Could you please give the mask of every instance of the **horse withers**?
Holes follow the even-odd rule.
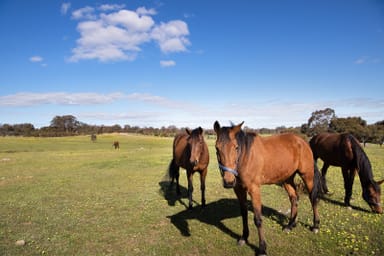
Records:
[[[259,244],[259,254],[266,254],[266,244],[263,231],[262,218],[261,185],[266,184],[282,184],[289,196],[291,204],[291,214],[288,225],[284,229],[288,231],[296,226],[298,197],[294,180],[295,175],[299,174],[302,179],[308,191],[313,211],[313,224],[312,231],[316,233],[319,229],[319,215],[317,207],[319,195],[321,191],[321,187],[320,180],[321,176],[314,162],[311,150],[307,142],[298,136],[293,134],[284,134],[266,137],[261,137],[255,133],[246,133],[241,128],[243,123],[229,127],[221,127],[217,120],[214,124],[214,129],[217,135],[215,147],[219,166],[223,180],[223,184],[225,188],[233,188],[239,201],[242,218],[243,227],[243,231],[242,235],[238,241],[238,245],[243,245],[247,241],[249,234],[247,212],[247,193],[250,195],[254,213],[254,222],[258,230]]]
[[[205,196],[205,182],[209,160],[209,153],[207,145],[204,139],[203,128],[199,127],[191,131],[187,128],[185,133],[176,135],[173,142],[173,158],[169,166],[169,174],[171,178],[171,187],[176,179],[176,190],[178,195],[180,195],[179,176],[179,167],[185,168],[188,181],[188,187],[189,209],[192,209],[193,202],[192,197],[193,189],[193,174],[198,171],[200,175],[201,201],[202,207],[205,207],[206,203]]]
[[[346,133],[322,133],[315,136],[310,140],[310,145],[316,162],[319,157],[324,163],[322,169],[322,182],[324,191],[328,193],[328,189],[326,181],[326,176],[329,166],[334,166],[341,167],[344,181],[345,195],[344,200],[345,206],[350,206],[350,202],[352,194],[352,190],[355,174],[358,173],[363,193],[362,195],[364,200],[368,203],[372,211],[376,213],[383,213],[380,196],[381,192],[380,186],[384,181],[384,180],[377,182],[373,179],[372,167],[368,157],[357,140],[353,135]]]

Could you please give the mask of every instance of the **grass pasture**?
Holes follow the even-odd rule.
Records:
[[[206,194],[207,206],[203,211],[200,206],[200,187],[198,174],[194,179],[194,198],[196,202],[192,211],[187,211],[187,199],[185,171],[181,170],[182,197],[178,198],[174,190],[167,191],[168,181],[164,178],[172,153],[172,138],[114,134],[98,136],[97,142],[92,143],[89,136],[58,138],[32,138],[0,137],[0,255],[254,255],[254,250],[258,245],[257,232],[253,222],[253,213],[249,211],[250,234],[248,246],[238,247],[235,242],[242,230],[241,219],[236,199],[232,190],[225,190],[222,186],[213,146],[214,140],[208,140],[211,159],[208,172]],[[340,168],[331,167],[328,172],[328,187],[335,193],[321,201],[319,207],[321,221],[319,234],[310,233],[309,227],[312,223],[312,212],[307,195],[302,194],[299,202],[298,225],[291,233],[284,233],[281,226],[288,221],[289,200],[284,190],[277,185],[264,186],[262,192],[264,230],[270,255],[384,255],[384,216],[371,213],[368,206],[361,197],[360,184],[356,176],[352,202],[354,209],[350,210],[342,206],[344,192]],[[384,149],[376,145],[368,145],[366,151],[371,161],[376,179],[384,178]],[[120,141],[120,150],[116,150],[111,146],[114,140]],[[19,240],[27,242],[22,246],[14,244]]]

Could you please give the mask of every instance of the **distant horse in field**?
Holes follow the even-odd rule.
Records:
[[[209,153],[207,145],[205,142],[203,134],[203,129],[200,127],[191,131],[187,128],[185,133],[176,135],[173,144],[173,158],[170,163],[169,168],[169,174],[172,179],[171,182],[171,187],[175,179],[177,187],[176,190],[178,195],[180,195],[179,176],[179,167],[186,169],[186,171],[188,182],[188,187],[189,209],[193,208],[192,207],[193,179],[193,174],[198,171],[200,174],[201,202],[203,208],[206,204],[205,195],[205,181],[207,173],[207,169],[209,162]]]
[[[249,235],[247,210],[247,193],[250,195],[254,213],[254,222],[258,230],[259,244],[259,254],[266,254],[266,244],[263,231],[262,218],[261,185],[266,184],[282,184],[289,196],[291,204],[291,214],[288,225],[284,228],[287,232],[296,226],[298,197],[294,180],[295,175],[299,174],[308,190],[313,212],[313,224],[312,231],[316,233],[319,229],[319,215],[317,207],[321,190],[321,175],[316,166],[308,143],[298,136],[293,134],[283,134],[267,137],[263,137],[259,136],[255,133],[247,133],[241,130],[242,123],[238,125],[233,125],[230,127],[220,127],[218,120],[214,124],[214,129],[217,135],[215,147],[219,166],[223,180],[223,184],[225,188],[233,188],[239,201],[242,218],[243,228],[243,232],[237,244],[242,245],[247,241]]]
[[[96,142],[97,137],[95,136],[97,135],[93,134],[91,136],[91,140],[92,142]]]
[[[384,181],[374,182],[371,164],[366,154],[355,137],[347,133],[337,134],[339,133],[322,133],[315,136],[310,140],[310,144],[315,161],[319,158],[323,160],[324,164],[322,168],[322,183],[324,192],[328,192],[328,188],[326,182],[326,175],[329,165],[341,167],[344,180],[345,196],[344,201],[345,205],[350,206],[350,201],[352,194],[352,189],[356,170],[359,176],[363,193],[362,195],[364,200],[368,203],[373,212],[380,213],[384,212],[381,206],[380,196],[381,192],[380,186]]]
[[[114,141],[112,145],[115,149],[120,149],[119,142],[120,141]]]

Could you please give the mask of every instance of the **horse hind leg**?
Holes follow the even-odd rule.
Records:
[[[312,206],[313,214],[313,225],[310,229],[316,234],[319,230],[320,219],[318,210],[317,208],[320,196],[323,192],[323,188],[321,183],[322,177],[322,176],[318,169],[316,164],[314,164],[314,170],[313,175],[301,175],[302,178],[306,186],[309,193],[309,198]]]
[[[354,180],[355,174],[355,170],[353,169],[349,169],[344,167],[343,166],[342,171],[344,182],[345,193],[344,202],[347,207],[350,207],[350,202],[352,195],[352,191]]]
[[[328,169],[330,165],[329,164],[324,162],[323,166],[321,170],[322,178],[321,176],[322,191],[327,194],[329,194],[329,191],[326,180],[326,176]]]
[[[284,230],[288,232],[293,229],[296,225],[297,215],[297,209],[298,205],[297,200],[298,202],[298,196],[296,190],[296,185],[295,187],[293,176],[286,182],[283,185],[288,194],[291,204],[291,213],[288,225],[284,227]]]

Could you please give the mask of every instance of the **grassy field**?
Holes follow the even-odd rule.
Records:
[[[249,244],[242,247],[236,246],[236,240],[241,233],[241,219],[236,198],[232,190],[225,190],[222,186],[213,146],[215,140],[208,140],[211,156],[207,179],[207,206],[203,211],[200,206],[199,177],[195,176],[194,208],[191,212],[186,209],[187,199],[185,170],[181,172],[182,197],[178,198],[174,190],[168,191],[169,183],[165,176],[172,153],[172,138],[163,138],[116,134],[99,136],[95,144],[86,136],[62,138],[26,138],[6,137],[0,138],[0,255],[254,255],[254,250],[258,245],[257,233],[253,221],[253,214],[249,210],[250,233]],[[290,205],[285,191],[279,185],[264,186],[262,192],[265,231],[269,255],[384,255],[384,216],[371,213],[368,206],[361,197],[360,183],[356,177],[352,202],[354,209],[350,210],[342,206],[344,194],[340,169],[331,167],[328,173],[328,187],[335,193],[320,202],[321,229],[317,235],[310,232],[309,227],[312,223],[312,213],[307,195],[302,194],[299,203],[299,225],[290,233],[282,232],[282,225],[287,223],[287,216]],[[368,145],[366,151],[371,161],[376,179],[384,178],[384,149],[376,145]],[[111,146],[114,140],[120,140],[120,150],[116,150]],[[17,240],[24,240],[26,245],[16,245]]]

